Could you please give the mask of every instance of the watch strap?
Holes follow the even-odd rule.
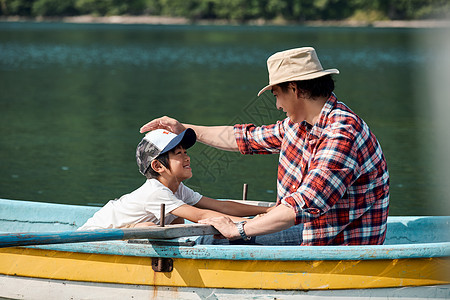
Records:
[[[236,223],[237,228],[240,235],[243,240],[247,241],[251,239],[251,238],[246,235],[244,228],[244,224],[248,223],[246,222],[248,221],[243,221]]]

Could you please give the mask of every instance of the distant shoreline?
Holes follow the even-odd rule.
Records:
[[[98,24],[143,24],[166,25],[187,25],[191,24],[196,25],[240,25],[241,23],[225,20],[199,20],[193,21],[186,18],[178,17],[152,16],[115,16],[99,17],[87,15],[82,16],[60,17],[35,17],[35,18],[15,16],[0,16],[0,22],[52,22]],[[299,23],[279,21],[252,20],[241,24],[250,25],[295,25],[317,27],[351,27],[404,28],[450,28],[450,20],[423,20],[401,21],[375,21],[371,22],[359,21],[310,21]]]

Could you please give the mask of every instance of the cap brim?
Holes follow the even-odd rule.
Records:
[[[160,152],[160,155],[169,151],[175,148],[180,144],[184,147],[183,148],[187,149],[191,147],[195,144],[196,140],[196,135],[194,130],[189,128],[184,131],[171,140],[167,146]]]
[[[272,83],[266,86],[258,92],[257,96],[259,96],[266,91],[270,89],[274,86],[281,83],[286,82],[294,81],[307,80],[318,78],[326,75],[333,74],[339,74],[339,70],[335,69],[328,69],[326,70],[325,70],[309,74],[297,76],[295,76],[291,78],[277,82]]]

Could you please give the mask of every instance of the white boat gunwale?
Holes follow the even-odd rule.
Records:
[[[427,244],[429,243],[407,245],[401,244],[397,245],[351,246],[281,246],[265,246],[243,245],[209,245],[175,246],[152,244],[134,244],[123,241],[111,241],[109,242],[96,242],[33,246],[25,246],[30,248],[96,254],[121,255],[152,257],[198,259],[249,260],[273,260],[288,261],[305,260],[309,261],[318,260],[375,260],[413,258],[450,257],[450,242]]]

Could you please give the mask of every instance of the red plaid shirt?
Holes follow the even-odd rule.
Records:
[[[279,153],[279,160],[277,186],[277,205],[283,204],[293,208],[296,214],[295,224],[304,224],[302,245],[369,245],[382,244],[385,238],[389,201],[389,176],[385,159],[381,148],[376,138],[369,129],[366,123],[332,95],[325,104],[320,114],[318,122],[313,126],[305,122],[295,123],[287,118],[272,125],[256,127],[252,124],[235,125],[234,132],[241,154],[264,154]]]

